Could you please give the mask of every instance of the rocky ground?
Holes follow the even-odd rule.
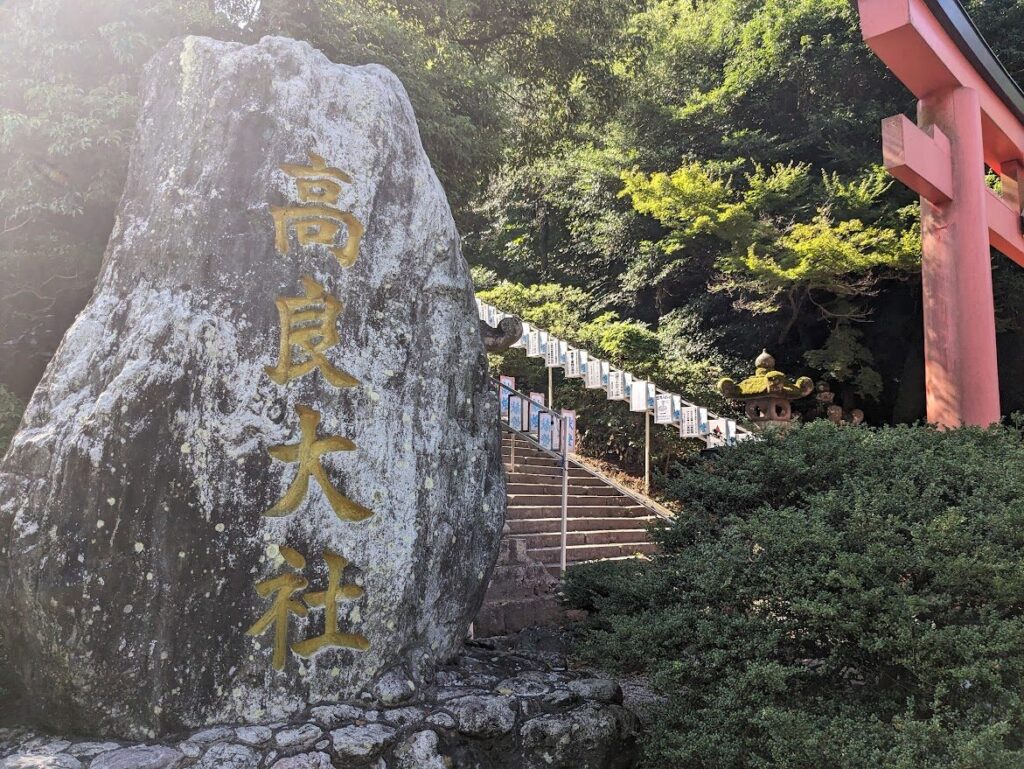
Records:
[[[17,725],[0,730],[0,769],[319,769],[626,769],[633,764],[640,726],[637,717],[623,704],[623,690],[617,682],[570,671],[560,653],[540,650],[523,651],[504,643],[470,644],[455,662],[438,670],[433,685],[404,701],[390,702],[387,706],[361,701],[314,707],[298,722],[252,726],[223,726],[144,744],[71,740],[41,734]]]

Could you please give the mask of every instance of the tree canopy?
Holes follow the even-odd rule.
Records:
[[[696,368],[738,374],[765,345],[787,370],[828,379],[843,401],[863,406],[872,421],[907,421],[923,417],[923,370],[916,198],[880,170],[880,119],[913,108],[914,100],[885,70],[861,41],[855,2],[834,0],[264,0],[259,20],[243,29],[214,13],[208,0],[8,0],[0,9],[0,286],[0,381],[27,398],[66,327],[90,295],[120,192],[135,118],[137,83],[146,58],[175,35],[200,33],[249,42],[269,33],[305,38],[337,62],[386,64],[400,76],[414,102],[424,142],[451,199],[470,263],[488,268],[492,281],[554,286],[587,324],[612,312],[620,323],[638,323]],[[1023,407],[1020,270],[995,256],[1005,407]],[[1024,73],[1024,50],[1012,32],[1024,22],[1023,0],[969,0],[967,7],[1012,74]]]

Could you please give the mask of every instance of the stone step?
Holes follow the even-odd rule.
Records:
[[[570,493],[566,502],[570,508],[583,507],[606,507],[610,509],[631,508],[644,511],[649,514],[646,508],[638,504],[632,499],[623,495],[615,496],[602,496]],[[556,494],[515,493],[508,495],[508,504],[510,508],[537,507],[557,507],[561,510],[562,498],[560,493]],[[619,513],[609,513],[615,516]]]
[[[598,530],[590,531],[569,531],[567,535],[567,542],[569,547],[585,545],[593,546],[604,545],[631,545],[644,546],[650,544],[646,530],[635,528],[631,529]],[[523,535],[527,539],[528,550],[532,555],[537,549],[559,548],[561,541],[561,532]]]
[[[616,504],[591,504],[569,497],[568,516],[572,518],[646,518],[652,514],[648,509],[638,505]],[[544,502],[522,502],[520,498],[510,499],[506,514],[506,520],[560,518],[562,513],[560,500]],[[550,500],[546,496],[543,500]]]
[[[646,531],[646,527],[658,520],[651,515],[646,517],[570,517],[567,523],[569,532],[605,530],[635,530],[640,529]],[[535,518],[507,519],[512,536],[526,536],[556,532],[561,532],[561,517],[550,518]]]
[[[562,483],[526,482],[526,483],[510,481],[507,485],[507,491],[510,496],[522,494],[543,495],[554,495],[560,498],[562,494]],[[590,496],[616,498],[625,496],[618,489],[604,484],[598,485],[586,485],[578,483],[575,479],[570,479],[568,491],[570,496]]]
[[[527,442],[520,438],[515,444],[515,448],[517,452],[521,451],[528,453],[542,453],[538,446],[531,442]],[[511,450],[513,445],[510,441],[504,441],[502,445],[502,450],[507,452]]]
[[[556,493],[560,495],[563,481],[562,476],[535,476],[519,473],[506,475],[506,483],[510,486],[519,486],[524,485],[539,489],[530,493]],[[605,496],[623,495],[621,491],[602,482],[598,479],[589,479],[577,478],[570,476],[568,482],[570,493],[575,489],[606,489],[615,493],[601,494]],[[586,495],[593,492],[581,491],[581,494]]]
[[[518,465],[505,467],[507,477],[522,476],[531,479],[535,478],[542,479],[546,482],[560,482],[563,472],[562,467],[544,467],[516,464]],[[606,481],[583,470],[570,467],[568,472],[569,478],[603,485],[609,485]]]
[[[574,545],[567,547],[567,561],[570,565],[587,561],[600,560],[633,556],[640,554],[648,555],[656,553],[658,549],[656,545],[650,542],[637,542],[633,543],[592,545]],[[546,565],[557,565],[560,561],[560,550],[558,546],[527,549],[530,555]]]
[[[506,474],[510,479],[516,476],[521,476],[529,478],[541,478],[548,479],[552,478],[561,479],[563,472],[561,466],[539,466],[517,464],[513,466],[506,465]],[[604,485],[607,485],[605,481],[579,468],[569,467],[569,477]]]
[[[567,561],[570,566],[592,561],[632,558],[657,552],[657,546],[649,540],[647,527],[657,520],[652,511],[618,488],[578,466],[570,465],[567,519]],[[508,433],[503,438],[502,454],[507,473],[508,505],[506,522],[512,535],[523,538],[529,555],[541,562],[552,575],[559,576],[562,517],[562,458],[547,453]]]
[[[561,467],[561,457],[544,454],[529,454],[522,451],[516,451],[515,458],[515,465],[524,465],[534,467]],[[511,464],[513,459],[511,453],[505,452],[502,456],[503,462],[507,465]]]

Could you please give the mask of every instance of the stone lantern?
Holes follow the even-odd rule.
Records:
[[[785,426],[793,422],[792,402],[810,395],[815,389],[813,381],[807,377],[801,377],[794,382],[783,373],[775,370],[776,360],[765,350],[755,361],[756,373],[738,384],[730,378],[722,379],[718,384],[719,391],[727,398],[743,404],[746,416],[754,425],[761,427],[770,425]]]
[[[835,395],[827,382],[819,382],[816,387],[817,391],[816,396],[819,405],[818,414],[838,425],[848,425],[857,426],[864,422],[865,413],[859,408],[846,409],[842,406],[834,403]]]

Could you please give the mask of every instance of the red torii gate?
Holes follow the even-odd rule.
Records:
[[[858,0],[864,39],[885,64],[919,99],[917,125],[900,114],[882,123],[885,165],[892,175],[921,195],[923,244],[922,272],[925,332],[926,384],[929,422],[952,428],[965,424],[986,426],[1000,420],[1000,411],[990,245],[1024,267],[1024,240],[1021,223],[1024,198],[1024,95],[993,54],[957,0]],[[1001,197],[986,185],[986,164],[1002,178]]]

